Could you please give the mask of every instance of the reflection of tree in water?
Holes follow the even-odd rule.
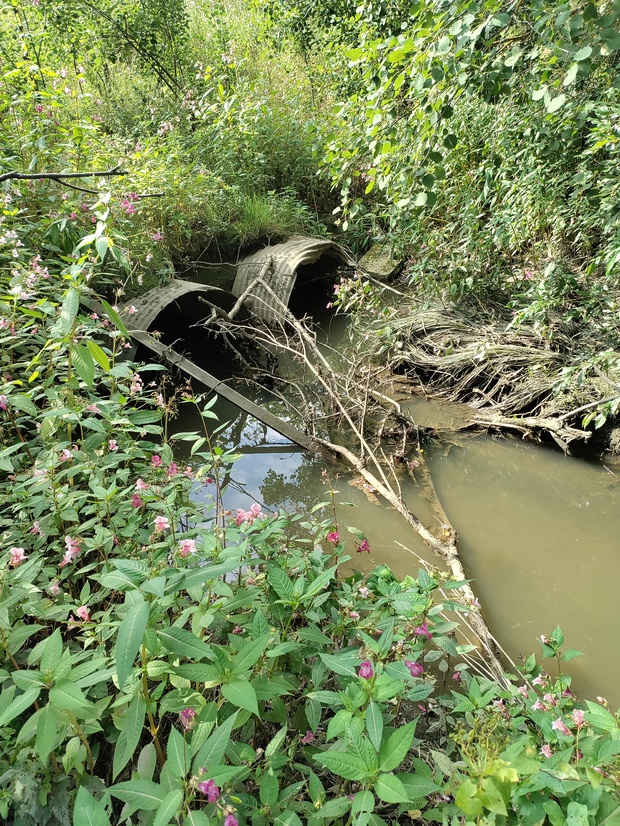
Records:
[[[308,512],[318,501],[326,501],[330,498],[326,487],[322,493],[321,466],[319,461],[306,457],[300,466],[292,474],[279,473],[270,468],[265,475],[263,483],[260,487],[262,499],[267,507],[283,507],[288,510],[297,509]]]

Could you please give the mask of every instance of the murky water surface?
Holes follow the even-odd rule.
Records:
[[[512,657],[541,652],[537,637],[561,624],[568,646],[585,654],[566,666],[581,694],[590,698],[603,693],[615,707],[620,706],[620,600],[617,594],[620,586],[620,480],[599,463],[566,457],[552,449],[527,444],[517,440],[479,435],[459,435],[442,444],[427,445],[425,453],[439,497],[459,536],[459,552],[493,631]],[[225,492],[225,505],[232,509],[249,507],[255,500],[266,510],[308,508],[329,498],[322,472],[325,467],[336,481],[339,525],[356,568],[366,570],[378,563],[388,564],[397,575],[416,574],[419,566],[417,554],[433,564],[437,560],[394,510],[377,498],[341,466],[302,452],[260,423],[240,417],[235,408],[220,405],[216,408],[221,421],[233,416],[229,445],[243,454],[233,469],[233,481]],[[414,513],[430,526],[435,518],[420,486],[403,472],[400,480],[404,496]],[[453,414],[419,399],[413,406],[419,424],[434,423]],[[367,534],[372,551],[370,556],[356,554],[355,538],[347,533],[345,525],[357,526]],[[200,424],[184,418],[178,429],[187,430]]]
[[[585,653],[565,667],[574,679],[573,685],[584,697],[606,696],[616,709],[620,704],[620,467],[610,472],[599,462],[565,457],[558,451],[509,438],[462,434],[425,447],[425,456],[440,500],[459,537],[459,552],[491,629],[512,657],[540,654],[539,635],[550,633],[559,622],[568,647]],[[342,474],[336,483],[340,532],[357,568],[363,570],[384,562],[399,576],[418,573],[419,556],[434,564],[438,561],[393,509],[377,498],[339,464],[303,452],[260,423],[240,415],[238,409],[220,402],[216,408],[220,420],[233,422],[225,434],[231,447],[242,453],[225,494],[226,507],[248,509],[255,500],[264,509],[306,509],[329,498],[322,472],[326,467],[332,477]],[[419,425],[447,425],[463,414],[459,407],[412,399],[407,404]],[[399,479],[404,497],[415,514],[428,526],[437,521],[425,496],[422,482],[401,470]],[[372,550],[371,556],[356,554],[355,537],[347,533],[346,524],[357,527],[366,533]],[[200,421],[185,416],[175,425],[180,430],[201,429]]]

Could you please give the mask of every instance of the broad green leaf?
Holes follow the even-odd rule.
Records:
[[[151,781],[138,779],[134,779],[111,786],[107,790],[109,793],[123,801],[140,808],[149,811],[153,811],[160,808],[164,800],[164,796],[160,785]]]
[[[269,632],[256,639],[251,641],[242,647],[234,656],[232,660],[232,670],[234,675],[238,676],[243,674],[250,670],[260,658],[271,636]]]
[[[279,792],[279,784],[276,775],[272,772],[267,772],[263,777],[260,784],[259,791],[260,802],[265,806],[272,807],[277,803]]]
[[[123,322],[118,314],[114,308],[108,303],[103,299],[101,299],[101,303],[105,311],[109,318],[112,322],[122,334],[126,336],[128,335],[127,330]]]
[[[335,655],[320,653],[320,658],[330,670],[340,675],[357,677],[358,673],[357,669],[359,668],[361,659],[358,652]]]
[[[179,789],[169,791],[165,797],[161,804],[153,821],[152,826],[167,826],[174,817],[175,819],[182,810],[184,798],[183,791]]]
[[[49,699],[51,704],[58,709],[68,710],[75,713],[76,708],[83,708],[89,705],[88,701],[82,691],[74,682],[69,679],[64,678],[57,681],[49,692]]]
[[[353,798],[351,810],[353,815],[364,812],[373,813],[375,806],[375,798],[372,792],[368,790],[357,792]]]
[[[86,345],[92,357],[106,373],[110,371],[110,363],[108,357],[102,348],[95,341],[88,339]]]
[[[291,600],[294,595],[294,586],[292,581],[282,569],[274,565],[269,567],[268,575],[267,576],[269,583],[276,592],[280,599]]]
[[[31,416],[36,417],[40,411],[27,394],[13,393],[10,398],[10,402],[12,407]]]
[[[382,771],[387,772],[391,771],[396,768],[402,763],[410,748],[415,734],[416,720],[413,720],[392,733],[382,746],[379,753],[379,766]]]
[[[172,626],[158,631],[157,635],[163,647],[172,654],[194,660],[200,660],[206,657],[213,660],[213,653],[211,647],[194,634],[187,630],[176,626]]]
[[[173,726],[170,731],[167,745],[166,756],[169,768],[173,776],[183,779],[186,777],[190,767],[190,749],[182,734]]]
[[[252,685],[246,680],[236,678],[227,683],[223,684],[220,689],[223,696],[234,705],[240,708],[248,710],[259,716],[259,713],[256,694]]]
[[[62,636],[58,627],[47,639],[45,646],[41,655],[41,671],[45,674],[53,675],[54,671],[62,656]]]
[[[66,293],[62,303],[60,319],[60,326],[65,335],[70,335],[79,307],[79,292],[71,286]]]
[[[368,768],[361,758],[347,752],[342,752],[332,750],[316,754],[312,758],[319,764],[325,766],[328,770],[337,775],[349,780],[363,780],[368,774]]]
[[[123,687],[132,669],[135,659],[143,640],[149,617],[150,609],[148,603],[143,598],[129,607],[119,627],[115,648],[115,659],[119,688]]]
[[[401,803],[408,802],[410,798],[408,793],[401,781],[394,774],[380,774],[374,784],[375,791],[380,799],[388,803]]]
[[[136,694],[129,705],[126,718],[125,725],[116,742],[113,760],[113,780],[117,777],[120,771],[126,766],[138,747],[142,734],[146,712],[146,705],[141,694]]]
[[[34,686],[16,697],[0,716],[0,727],[6,725],[12,720],[33,704],[40,694],[41,688]]]
[[[308,600],[325,589],[328,583],[333,579],[338,566],[337,564],[324,572],[314,579],[302,596],[302,601]]]
[[[61,724],[61,719],[57,712],[51,705],[47,704],[40,711],[37,718],[37,727],[35,743],[36,753],[43,766],[47,765],[48,757],[55,747],[56,741]]]
[[[221,763],[225,754],[229,739],[237,717],[237,712],[234,712],[223,724],[217,726],[206,741],[198,751],[194,759],[193,767],[194,774],[203,766],[208,770],[209,766],[216,765]]]
[[[396,775],[405,788],[410,800],[416,800],[440,790],[440,786],[437,785],[432,778],[430,770],[425,765],[425,772],[413,774],[409,773],[399,773]],[[415,761],[417,766],[422,761]]]
[[[200,810],[191,810],[185,817],[183,821],[183,826],[210,826],[210,821],[206,814]]]
[[[89,388],[93,385],[95,373],[95,364],[88,348],[83,345],[75,342],[70,348],[71,363],[75,371],[79,377]]]
[[[596,727],[611,732],[617,730],[619,725],[614,716],[608,710],[601,706],[590,701],[585,701],[588,708],[586,715],[586,720]]]
[[[73,813],[73,826],[110,826],[110,822],[103,803],[95,799],[91,794],[84,786],[80,786],[77,793]]]
[[[351,808],[352,802],[348,797],[342,797],[333,799],[325,803],[322,807],[317,810],[317,816],[323,819],[330,818],[332,819],[343,816]]]
[[[101,262],[103,262],[108,248],[109,242],[107,236],[100,236],[95,242],[95,247],[98,255]]]
[[[370,702],[366,710],[365,717],[367,731],[371,741],[376,750],[379,751],[383,732],[383,717],[379,706],[375,702]]]
[[[217,579],[232,571],[238,570],[242,566],[247,563],[247,560],[232,560],[227,562],[223,562],[216,565],[211,565],[191,570],[186,574],[184,584],[185,590]]]

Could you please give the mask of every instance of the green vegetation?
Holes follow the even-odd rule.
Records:
[[[576,331],[563,382],[579,382],[593,370],[618,370],[617,56],[617,3],[580,5],[468,3],[363,4],[179,0],[32,0],[0,0],[0,369],[0,819],[18,826],[105,824],[264,826],[379,826],[399,822],[579,826],[620,823],[620,722],[605,703],[574,697],[563,665],[579,653],[564,649],[560,628],[542,640],[542,657],[552,663],[553,677],[531,656],[501,684],[484,676],[484,665],[457,636],[460,605],[449,597],[464,584],[425,569],[399,583],[384,566],[364,577],[351,569],[333,503],[318,503],[309,514],[225,513],[221,495],[233,458],[205,433],[167,434],[177,404],[200,404],[204,419],[214,417],[208,406],[181,391],[165,399],[156,365],[140,366],[122,358],[129,341],[118,303],[170,278],[177,263],[234,257],[246,249],[299,232],[333,233],[360,251],[379,239],[410,256],[406,274],[422,295],[480,304],[483,314],[534,325],[549,347],[558,346],[557,324]],[[375,288],[353,282],[340,286],[341,302],[383,319]],[[175,462],[175,438],[191,449],[191,466]],[[211,503],[202,509],[191,495],[196,484],[212,492]],[[356,551],[368,551],[368,540],[353,527]],[[96,296],[104,301],[99,316],[85,303]],[[601,424],[618,400],[595,412]]]

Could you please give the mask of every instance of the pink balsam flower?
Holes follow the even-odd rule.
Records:
[[[374,671],[370,660],[365,660],[360,664],[359,676],[364,679],[371,679],[374,675]]]
[[[28,557],[25,552],[24,548],[18,547],[12,547],[10,550],[11,558],[9,561],[9,566],[15,568],[19,567],[22,563],[26,561]]]
[[[572,736],[570,731],[564,723],[560,717],[552,722],[551,728],[559,732],[565,736]]]
[[[170,523],[169,518],[159,515],[154,519],[154,526],[155,532],[162,532],[170,528]]]

